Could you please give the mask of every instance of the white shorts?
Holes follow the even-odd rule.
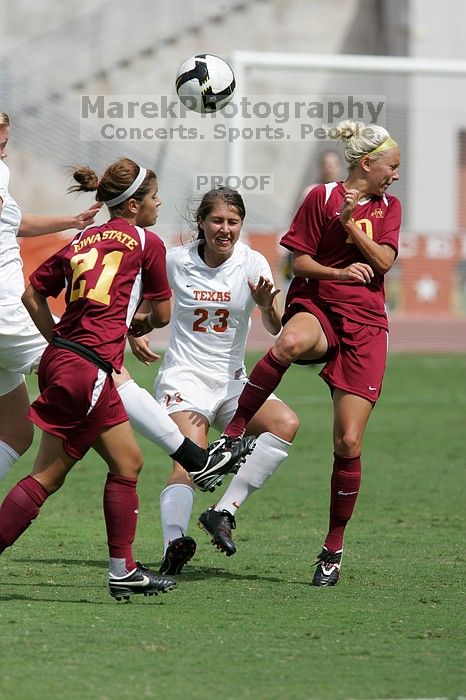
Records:
[[[175,367],[163,371],[156,379],[154,386],[155,398],[169,414],[181,411],[192,411],[205,416],[211,426],[222,432],[235,413],[238,403],[238,399],[247,381],[247,377],[223,382],[216,381],[211,375],[203,374],[197,370]],[[267,399],[281,400],[272,393]]]
[[[24,306],[19,304],[0,307],[0,396],[8,394],[23,383],[25,374],[29,374],[37,370],[42,355],[48,343],[36,327]]]

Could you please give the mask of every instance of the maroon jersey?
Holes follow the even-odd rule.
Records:
[[[142,298],[150,300],[164,300],[170,298],[171,292],[166,274],[165,245],[155,233],[132,225],[122,218],[115,218],[102,225],[88,228],[81,232],[72,242],[45,261],[30,277],[30,282],[41,295],[56,297],[66,286],[66,310],[53,332],[58,336],[80,343],[92,349],[115,369],[119,370],[122,366],[126,335],[133,316]]]
[[[314,260],[322,265],[335,268],[345,268],[356,262],[368,262],[341,225],[340,214],[344,205],[344,185],[340,182],[313,187],[294,217],[289,230],[279,242],[286,248],[309,254]],[[385,306],[384,277],[374,270],[374,276],[368,285],[357,282],[319,280],[294,277],[289,290],[289,299],[293,299],[295,293],[308,295],[317,302],[324,302],[334,312],[360,323],[388,328]],[[397,198],[387,193],[382,196],[372,196],[360,201],[353,212],[354,221],[374,242],[391,246],[398,254],[398,242],[401,219],[401,205]]]

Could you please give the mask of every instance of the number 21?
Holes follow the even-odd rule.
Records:
[[[74,255],[71,259],[70,263],[73,273],[71,285],[70,302],[86,296],[87,298],[92,299],[106,305],[110,305],[110,296],[109,291],[120,264],[124,253],[120,251],[112,251],[108,253],[103,257],[102,262],[103,269],[98,278],[95,286],[86,292],[86,279],[79,279],[86,272],[95,268],[98,260],[98,250],[92,247],[87,253]]]

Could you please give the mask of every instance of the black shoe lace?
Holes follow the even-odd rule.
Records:
[[[149,567],[145,565],[141,562],[139,560],[135,560],[136,566],[142,571],[149,571]]]
[[[323,549],[318,556],[316,561],[313,565],[318,565],[322,563],[331,564],[335,563],[339,563],[341,559],[341,553],[333,552],[329,550]]]
[[[236,522],[235,518],[229,511],[225,510],[223,510],[222,513],[227,517],[230,522],[232,529],[236,529]]]
[[[236,522],[235,518],[229,511],[225,510],[221,511],[221,512],[224,517],[224,518],[219,528],[220,529],[222,529],[222,525],[229,536],[231,529],[236,529]],[[228,524],[224,522],[226,518],[227,522],[228,520]]]

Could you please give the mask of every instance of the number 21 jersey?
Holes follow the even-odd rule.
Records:
[[[166,273],[164,244],[155,233],[132,225],[122,218],[114,218],[105,224],[88,228],[81,232],[71,243],[44,262],[29,278],[34,288],[45,297],[51,296],[55,297],[65,288],[66,308],[54,331],[57,335],[82,344],[93,349],[117,371],[122,366],[127,330],[142,297],[151,301],[169,299],[171,295]]]

